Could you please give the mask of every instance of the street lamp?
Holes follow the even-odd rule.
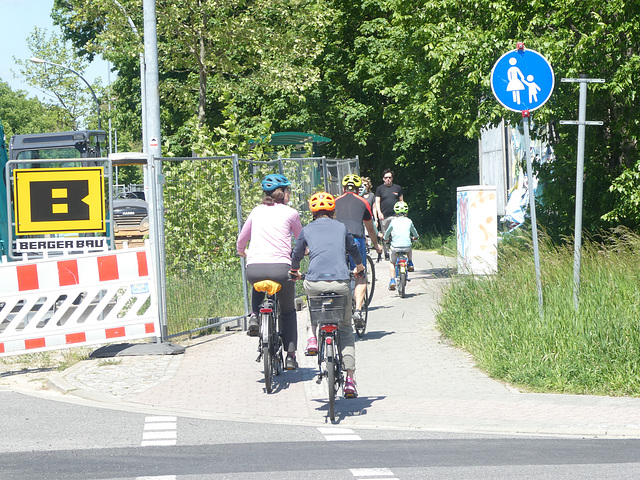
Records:
[[[87,80],[75,70],[67,66],[55,63],[38,58],[32,57],[30,60],[35,63],[40,63],[47,64],[58,67],[66,69],[70,71],[82,79],[88,87],[91,92],[96,103],[96,108],[98,120],[98,129],[101,130],[100,105],[97,97],[93,89]]]
[[[141,112],[142,134],[142,151],[147,152],[147,138],[146,125],[147,121],[146,110],[146,88],[145,69],[146,71],[145,62],[145,56],[144,52],[140,52],[139,57],[141,92]],[[138,37],[138,31],[136,25],[128,14],[124,7],[120,4],[118,0],[112,0],[115,5],[120,9],[127,19],[129,25],[133,32],[135,37]]]

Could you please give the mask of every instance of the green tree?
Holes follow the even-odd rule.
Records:
[[[555,0],[548,1],[466,0],[375,0],[275,1],[217,2],[215,12],[210,2],[191,0],[180,3],[159,1],[158,16],[163,134],[167,152],[179,156],[191,153],[203,126],[213,135],[224,120],[222,94],[229,93],[236,103],[238,129],[247,129],[268,118],[274,131],[305,130],[333,138],[324,151],[329,155],[360,156],[362,171],[377,179],[385,167],[395,168],[397,181],[407,190],[407,200],[415,205],[421,227],[449,225],[454,211],[455,187],[477,181],[477,139],[482,128],[505,117],[515,126],[521,122],[520,114],[505,111],[494,99],[489,83],[490,70],[498,57],[521,41],[550,60],[556,73],[556,91],[544,107],[533,112],[532,124],[544,127],[553,145],[557,157],[553,163],[535,166],[545,189],[539,220],[560,234],[570,231],[573,222],[577,128],[557,125],[560,119],[577,119],[578,86],[560,83],[558,79],[583,74],[608,80],[605,85],[589,87],[588,118],[605,121],[603,128],[588,128],[585,187],[585,227],[595,229],[622,222],[640,228],[634,193],[640,181],[637,142],[639,124],[635,121],[640,64],[638,54],[640,5],[637,1]],[[115,86],[119,115],[133,130],[137,101],[137,54],[140,44],[111,0],[97,0],[89,4],[75,0],[56,0],[56,10],[66,12],[64,29],[77,47],[111,57],[120,74]],[[142,16],[139,0],[121,1],[136,21]]]
[[[172,153],[179,156],[191,153],[189,142],[196,141],[193,133],[185,129],[193,115],[197,116],[199,128],[206,124],[211,130],[223,121],[221,110],[225,107],[221,98],[226,92],[257,98],[250,91],[282,91],[294,96],[318,80],[317,70],[313,68],[312,61],[320,51],[322,43],[318,38],[331,13],[322,8],[322,3],[308,0],[256,0],[238,3],[234,1],[208,2],[200,0],[173,2],[159,0],[157,5],[159,66],[161,73],[160,95],[165,138],[171,136]],[[79,52],[89,57],[97,53],[111,61],[120,72],[113,88],[119,98],[118,110],[123,112],[128,99],[136,102],[139,89],[134,58],[140,47],[140,39],[133,36],[123,11],[128,11],[134,24],[140,25],[142,12],[139,1],[97,0],[89,3],[78,0],[55,0],[53,17]]]
[[[208,158],[169,162],[164,172],[166,178],[164,199],[166,208],[165,221],[167,264],[170,272],[178,273],[182,270],[189,270],[209,272],[217,265],[236,263],[235,244],[238,233],[237,225],[233,165],[230,155],[237,154],[246,159],[264,160],[271,149],[267,142],[255,143],[250,149],[250,140],[270,135],[268,121],[258,124],[249,129],[239,127],[238,116],[233,105],[229,104],[224,111],[227,120],[213,131],[209,131],[206,126],[199,129],[195,115],[191,121],[191,126],[197,133],[193,151],[199,156]],[[241,170],[241,188],[243,200],[251,205],[257,204],[262,192],[254,183],[248,164],[244,163]]]
[[[490,69],[502,53],[515,48],[517,40],[542,53],[553,64],[557,78],[586,75],[608,79],[606,85],[590,87],[588,116],[606,122],[602,129],[592,128],[588,133],[585,193],[585,227],[596,229],[605,226],[601,216],[618,204],[619,219],[633,211],[633,197],[625,204],[622,189],[630,196],[636,185],[629,175],[620,179],[615,189],[608,188],[616,177],[638,162],[635,114],[640,63],[638,59],[638,2],[557,1],[541,2],[442,0],[385,0],[344,2],[337,0],[331,4],[339,13],[334,16],[335,24],[321,58],[323,82],[318,85],[318,101],[312,104],[320,113],[308,113],[308,118],[332,121],[326,136],[339,140],[348,153],[359,151],[377,175],[382,167],[395,165],[402,175],[404,165],[421,165],[428,175],[395,176],[421,198],[434,198],[432,182],[447,184],[447,195],[453,198],[457,184],[466,178],[455,175],[455,163],[477,172],[477,150],[471,147],[483,126],[497,123],[503,115],[515,125],[521,123],[520,115],[505,111],[494,99],[489,83]],[[544,107],[534,112],[533,123],[543,126],[550,123],[556,161],[536,168],[545,186],[545,200],[540,218],[560,233],[568,233],[573,221],[577,128],[557,126],[557,120],[577,118],[577,87],[557,82],[556,92]],[[450,159],[451,173],[437,167],[438,152],[454,152],[456,145],[466,145],[464,158],[455,156]],[[449,219],[449,203],[439,204],[440,215]],[[446,175],[430,175],[438,170]],[[332,131],[335,124],[341,132]]]
[[[41,132],[62,131],[72,128],[72,123],[68,116],[67,112],[56,106],[42,104],[37,98],[27,98],[27,92],[21,90],[13,91],[7,83],[0,81],[0,119],[2,120],[7,140],[14,134],[41,133]]]
[[[34,63],[29,60],[18,59],[14,58],[15,63],[21,67],[20,72],[25,78],[28,84],[41,90],[46,94],[52,95],[58,105],[66,111],[73,122],[75,130],[86,124],[89,118],[93,119],[96,112],[96,103],[90,91],[82,79],[77,75],[65,68],[44,63]],[[27,44],[32,53],[32,56],[43,60],[67,67],[82,76],[86,68],[87,62],[77,57],[74,50],[58,34],[52,33],[47,37],[47,30],[36,27],[27,39]],[[97,83],[93,91],[100,90]]]

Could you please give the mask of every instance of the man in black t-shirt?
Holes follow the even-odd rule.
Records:
[[[376,198],[376,208],[379,221],[379,237],[383,238],[385,231],[391,220],[395,216],[394,207],[398,201],[403,201],[403,192],[402,187],[393,183],[393,173],[389,168],[383,171],[383,184],[378,187],[375,192]],[[385,254],[385,259],[389,258],[388,250],[383,242]]]

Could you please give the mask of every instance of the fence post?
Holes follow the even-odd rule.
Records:
[[[328,193],[328,169],[327,164],[326,157],[323,156],[321,160],[322,160],[323,179],[324,185],[324,191]]]
[[[232,154],[233,170],[234,190],[235,196],[238,233],[239,234],[243,226],[242,215],[242,210],[240,192],[239,158],[237,154]],[[242,321],[242,327],[245,331],[247,327],[246,323],[247,319],[246,317],[249,313],[249,309],[247,285],[245,266],[246,259],[244,257],[240,257],[241,276],[242,281],[245,317]]]

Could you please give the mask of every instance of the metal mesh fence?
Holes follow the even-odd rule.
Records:
[[[215,327],[228,322],[240,322],[248,312],[248,293],[244,276],[244,260],[236,255],[235,244],[240,227],[252,209],[262,201],[261,179],[269,173],[283,173],[292,183],[291,206],[300,212],[304,225],[312,219],[306,203],[311,194],[323,190],[339,195],[342,191],[341,180],[347,173],[359,173],[359,159],[328,159],[324,157],[302,158],[279,158],[268,162],[228,157],[185,158],[162,158],[165,182],[163,190],[166,264],[167,334],[171,337]]]

